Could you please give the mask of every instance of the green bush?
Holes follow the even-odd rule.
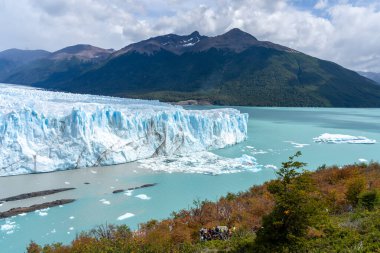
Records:
[[[348,186],[348,188],[346,194],[346,200],[354,207],[358,206],[359,198],[360,193],[364,190],[365,186],[365,180],[362,178],[355,178],[353,181],[352,180]]]
[[[379,195],[377,191],[375,190],[371,190],[373,191],[366,191],[361,193],[358,197],[359,201],[359,205],[364,208],[368,210],[373,210],[375,206],[379,203]]]

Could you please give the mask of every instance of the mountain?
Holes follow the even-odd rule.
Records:
[[[260,41],[253,36],[238,29],[232,29],[226,33],[215,37],[202,36],[197,31],[185,36],[171,34],[155,37],[129,45],[104,57],[93,58],[89,61],[74,57],[76,62],[68,64],[66,59],[54,61],[55,65],[50,63],[35,71],[29,71],[39,65],[38,60],[29,64],[27,70],[16,71],[10,76],[0,81],[27,84],[43,88],[74,92],[161,100],[174,102],[186,100],[200,100],[222,105],[286,106],[380,107],[380,87],[370,80],[353,71],[344,68],[334,63],[309,56],[287,47],[266,41]],[[45,75],[35,75],[45,71]]]
[[[66,82],[88,70],[93,68],[110,56],[113,51],[112,49],[104,49],[88,45],[76,45],[74,46],[70,46],[49,54],[45,57],[41,57],[33,61],[29,62],[11,70],[7,76],[3,78],[2,82],[31,85],[49,85],[49,84]]]
[[[50,54],[50,52],[42,50],[27,50],[13,49],[9,49],[4,51],[0,52],[0,79],[4,78],[10,74],[12,70],[18,67],[29,63],[42,58],[48,57]]]
[[[368,72],[358,71],[359,74],[363,76],[376,82],[376,83],[380,85],[380,73]]]

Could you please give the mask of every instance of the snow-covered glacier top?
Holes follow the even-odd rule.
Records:
[[[247,135],[247,127],[248,115],[234,109],[190,110],[157,101],[151,101],[45,91],[21,86],[0,84],[0,176],[51,171],[93,166],[118,164],[163,155],[181,154],[220,148],[243,141]]]

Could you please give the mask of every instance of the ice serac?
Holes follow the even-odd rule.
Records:
[[[247,135],[247,127],[248,115],[233,109],[193,110],[186,110],[181,107],[155,101],[149,101],[52,92],[8,85],[0,85],[0,176],[71,169],[85,167],[118,164],[156,156],[178,154],[221,148],[243,141]]]

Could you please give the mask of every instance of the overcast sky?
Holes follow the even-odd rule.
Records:
[[[196,30],[205,35],[211,36],[223,33],[233,28],[237,27],[250,33],[261,40],[267,40],[284,45],[320,58],[331,60],[351,69],[380,72],[380,0],[202,0],[66,0],[0,0],[0,51],[10,48],[31,49],[44,49],[52,51],[71,45],[83,43],[101,47],[119,49],[130,43],[158,35],[170,33],[188,34]]]

